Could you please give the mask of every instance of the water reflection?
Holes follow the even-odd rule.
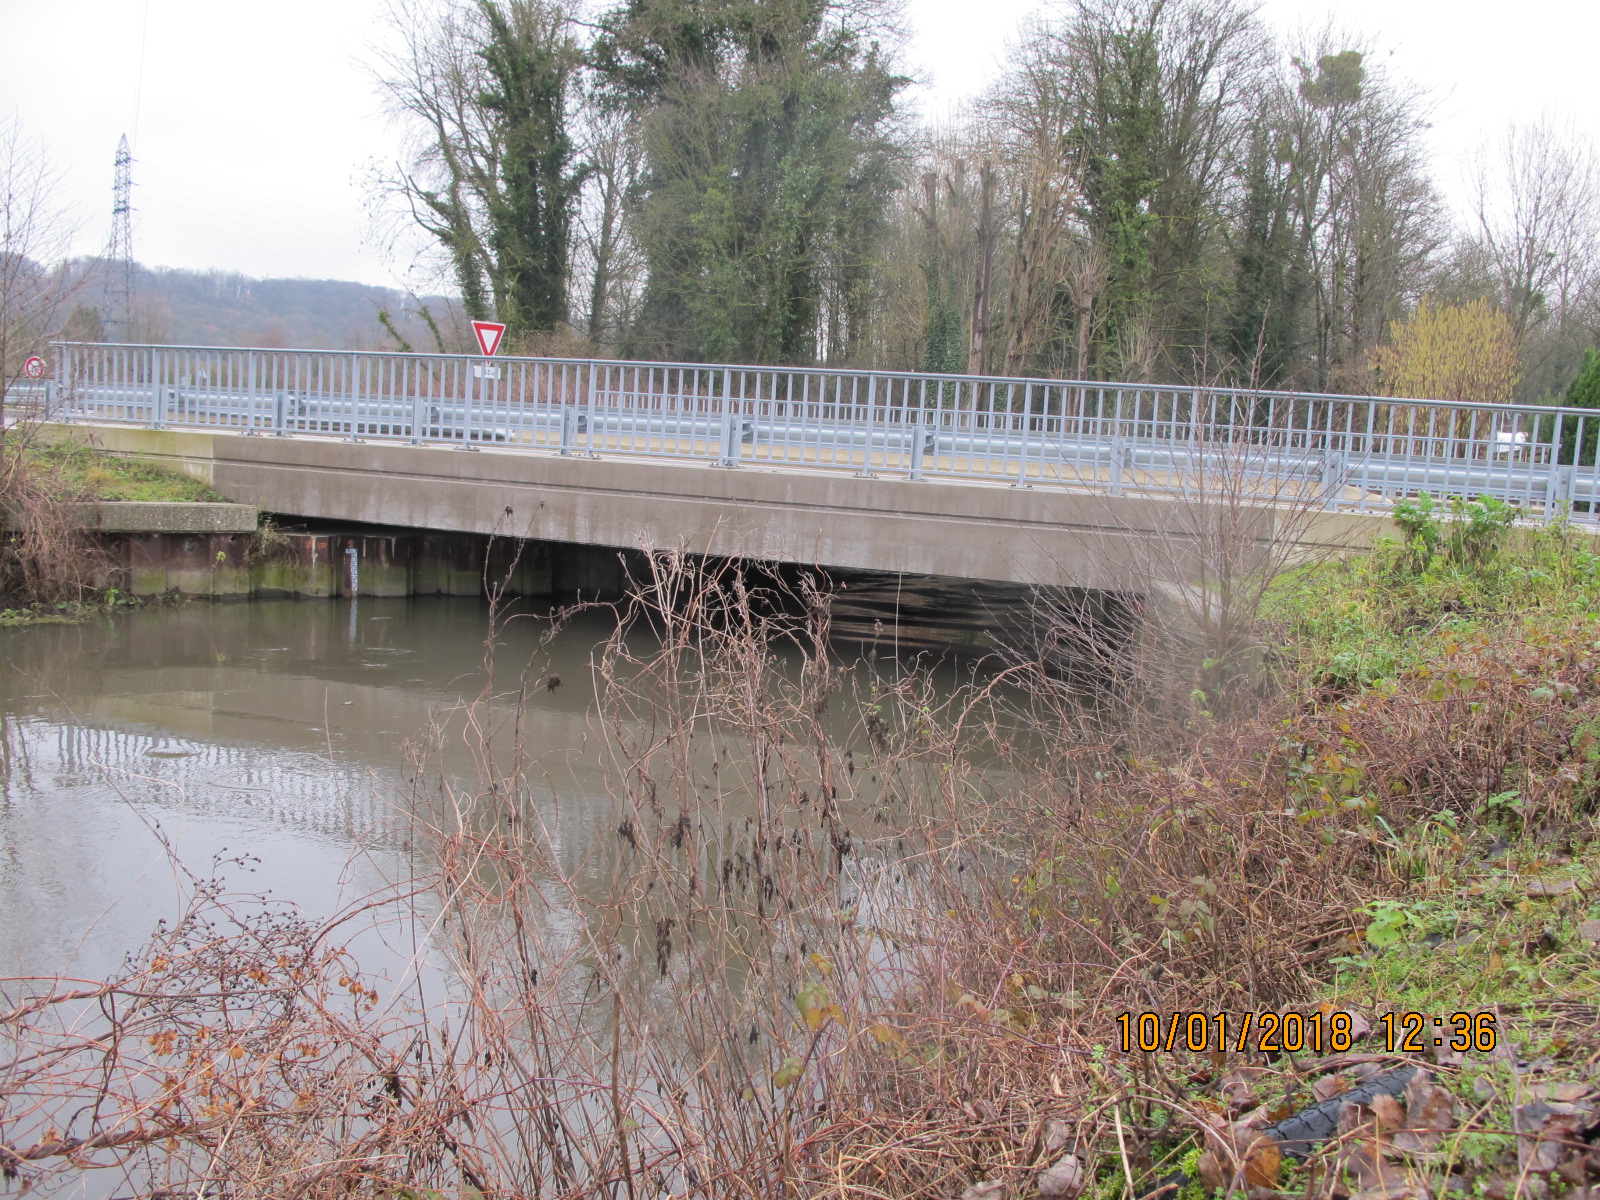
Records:
[[[125,950],[144,941],[156,917],[176,910],[178,887],[163,841],[192,869],[204,872],[214,858],[250,857],[224,869],[232,886],[293,902],[314,918],[407,873],[405,742],[482,691],[486,617],[482,605],[456,600],[367,601],[356,604],[289,601],[142,610],[94,624],[9,630],[0,639],[0,975],[56,972],[95,977],[115,968]],[[532,695],[527,723],[553,830],[562,842],[586,842],[593,815],[581,800],[598,792],[596,771],[586,762],[589,650],[610,627],[596,615],[542,649],[538,622],[514,620],[498,637],[499,662],[512,671],[537,658],[542,676],[560,673],[564,686]],[[470,771],[465,744],[446,741],[444,765]]]

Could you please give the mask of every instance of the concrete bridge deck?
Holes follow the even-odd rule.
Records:
[[[1391,523],[1378,515],[1141,496],[1111,496],[1057,486],[1020,487],[969,480],[866,477],[766,466],[719,467],[691,461],[614,456],[588,458],[483,445],[472,450],[298,435],[292,438],[77,423],[55,427],[56,435],[84,440],[110,452],[161,461],[199,476],[231,499],[287,516],[634,549],[682,548],[701,554],[1055,587],[1124,590],[1150,578],[1192,578],[1199,554],[1214,553],[1218,536],[1244,536],[1263,543],[1288,535],[1313,552],[1368,544]]]

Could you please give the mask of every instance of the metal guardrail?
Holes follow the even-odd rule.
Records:
[[[59,343],[44,409],[55,419],[118,422],[277,436],[308,435],[547,452],[571,456],[629,455],[918,479],[949,478],[1088,489],[1110,494],[1194,494],[1241,486],[1264,499],[1312,498],[1330,510],[1384,510],[1394,499],[1427,491],[1438,497],[1494,496],[1543,515],[1600,516],[1600,476],[1593,447],[1600,415],[1587,410],[1210,388],[827,369],[475,356]]]

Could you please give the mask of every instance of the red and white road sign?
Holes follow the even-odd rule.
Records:
[[[506,328],[505,324],[474,320],[472,326],[482,352],[486,356],[491,356],[495,354],[501,341]]]
[[[25,362],[23,368],[24,374],[31,379],[40,379],[46,374],[46,362],[38,356],[31,356]]]

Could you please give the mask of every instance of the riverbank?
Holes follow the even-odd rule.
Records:
[[[1198,687],[1168,709],[1116,679],[1089,703],[1025,663],[948,692],[888,661],[844,675],[826,653],[827,601],[801,589],[790,604],[753,603],[740,574],[663,555],[645,564],[632,620],[590,660],[598,703],[581,745],[610,797],[583,852],[527,796],[550,768],[516,750],[530,707],[562,685],[559,671],[528,649],[463,717],[415,739],[411,888],[440,898],[433,953],[449,961],[452,1001],[366,974],[344,947],[355,915],[330,925],[242,907],[200,880],[191,907],[92,996],[118,1013],[108,1033],[74,1025],[72,1002],[15,996],[5,1035],[46,1065],[0,1083],[0,1096],[33,1095],[34,1128],[5,1135],[12,1166],[39,1186],[69,1181],[83,1160],[266,1196],[291,1172],[343,1193],[481,1195],[922,1196],[1143,1195],[1163,1181],[1197,1200],[1218,1188],[1267,1196],[1557,1195],[1588,1182],[1597,996],[1593,803],[1600,784],[1600,571],[1585,544],[1564,532],[1511,530],[1420,523],[1413,543],[1284,575],[1271,590],[1257,638],[1271,648],[1251,704],[1218,714]],[[1328,1142],[1298,1166],[1288,1145],[1252,1145],[1260,1129],[1393,1066],[1421,1064],[1432,1076],[1333,1118]],[[1266,1011],[1317,1029],[1322,1045],[1264,1049],[1238,1022]],[[1463,1012],[1467,1049],[1431,1046],[1431,1019]],[[465,744],[475,766],[445,772],[436,755]],[[1406,1046],[1406,1012],[1423,1013],[1419,1053]],[[1222,1031],[1231,1044],[1188,1049],[1188,1040]]]

